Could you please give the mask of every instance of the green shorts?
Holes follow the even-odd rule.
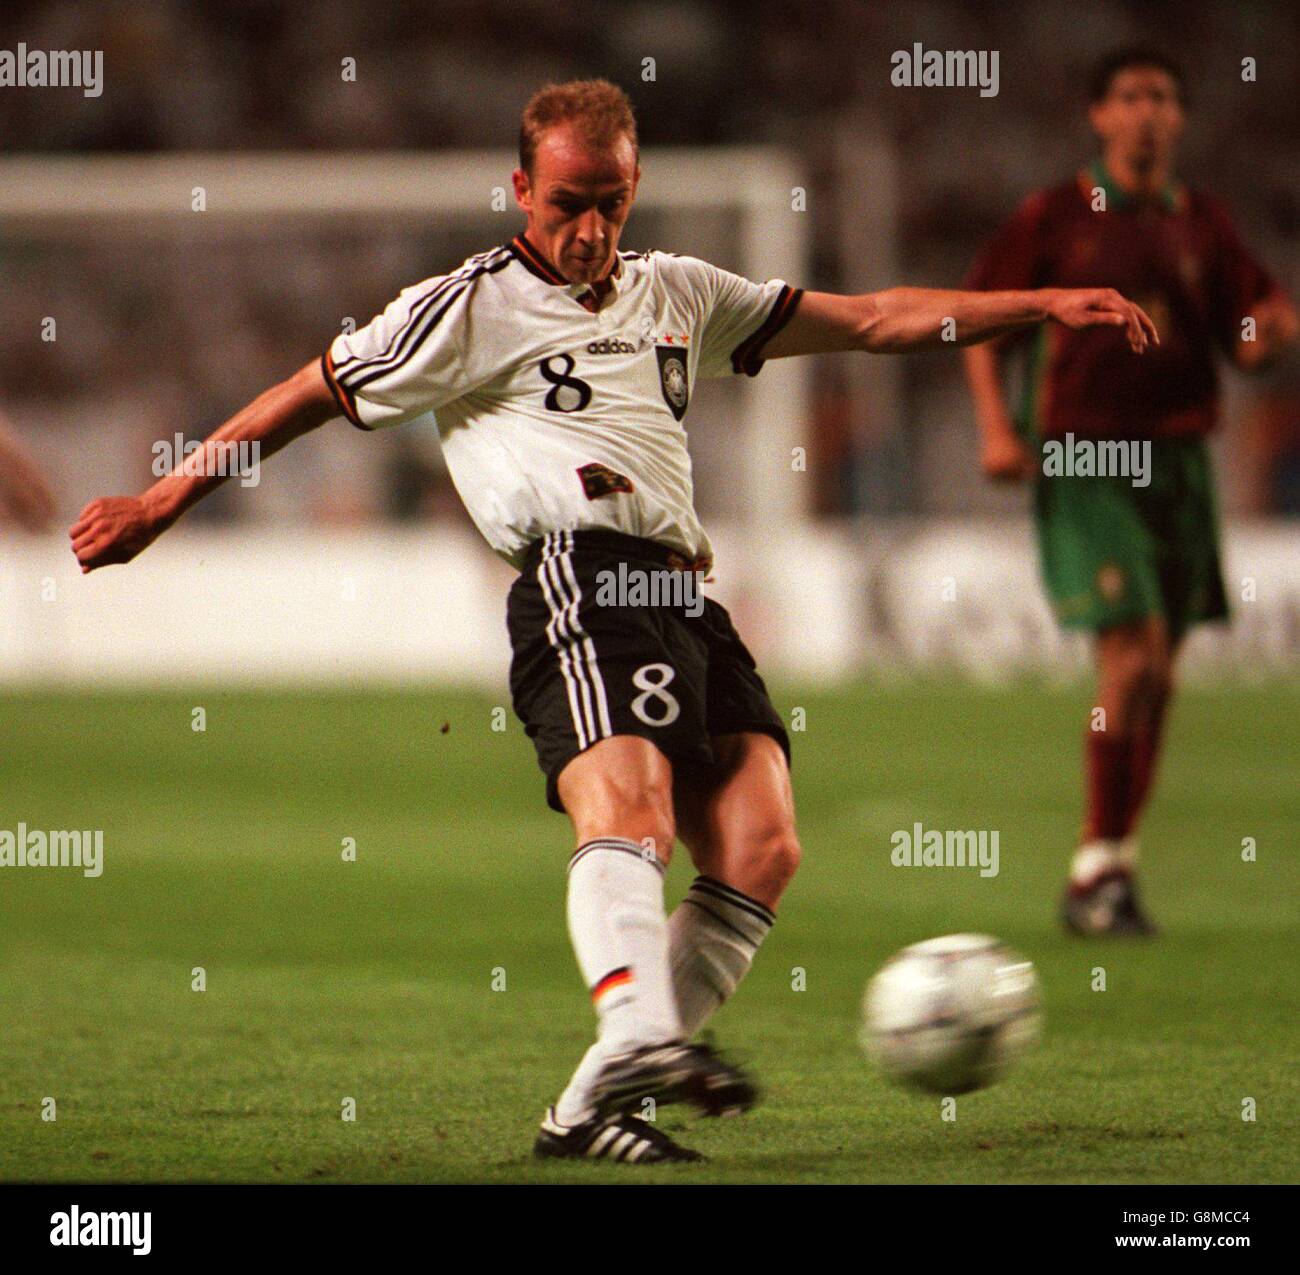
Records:
[[[1164,616],[1171,636],[1181,636],[1195,623],[1227,618],[1228,606],[1221,571],[1217,512],[1210,459],[1204,439],[1196,438],[1152,440],[1147,486],[1135,486],[1131,477],[1046,475],[1040,470],[1036,485],[1035,508],[1041,565],[1050,601],[1061,625],[1098,631],[1151,616]]]

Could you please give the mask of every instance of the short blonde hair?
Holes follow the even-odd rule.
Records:
[[[635,153],[639,153],[637,129],[631,101],[621,88],[603,78],[546,85],[535,93],[526,105],[522,116],[519,140],[519,160],[521,169],[530,176],[538,144],[545,131],[560,124],[575,124],[586,142],[598,148],[611,147],[620,135],[628,135]]]

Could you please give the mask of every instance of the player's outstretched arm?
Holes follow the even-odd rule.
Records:
[[[317,361],[313,361],[293,376],[263,393],[205,440],[204,448],[137,497],[100,498],[87,504],[70,530],[72,547],[84,573],[106,565],[128,562],[139,554],[188,509],[225,481],[226,473],[214,444],[257,443],[259,458],[264,458],[340,413]]]
[[[1151,320],[1140,308],[1112,289],[1043,289],[1023,291],[974,292],[902,287],[859,296],[806,292],[790,320],[763,348],[764,359],[816,353],[856,350],[887,353],[967,345],[1052,320],[1073,328],[1105,326],[1122,327],[1132,349],[1140,354],[1158,336]]]

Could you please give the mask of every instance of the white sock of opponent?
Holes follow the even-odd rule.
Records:
[[[599,1018],[598,1040],[586,1055],[556,1106],[556,1118],[563,1124],[574,1125],[591,1114],[590,1091],[593,1080],[609,1058],[638,1047],[676,1039],[682,1036],[668,963],[668,928],[663,899],[663,864],[632,841],[602,837],[579,846],[570,863],[567,912],[572,944]]]
[[[1115,872],[1132,873],[1136,865],[1137,855],[1137,842],[1134,836],[1122,839],[1095,840],[1079,847],[1072,858],[1069,876],[1071,884],[1079,890],[1083,890],[1105,875]]]
[[[673,985],[683,1034],[689,1039],[734,991],[751,966],[755,953],[776,919],[768,908],[737,890],[707,876],[700,876],[693,882],[685,897],[669,918],[669,951]]]

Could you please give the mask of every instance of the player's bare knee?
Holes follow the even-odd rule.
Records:
[[[661,859],[668,860],[675,837],[675,822],[673,812],[670,779],[638,775],[619,780],[614,798],[617,805],[617,818],[640,830],[637,839],[643,843],[650,841]]]
[[[775,829],[758,839],[750,853],[750,876],[759,895],[763,893],[779,895],[788,885],[800,865],[802,854],[800,843],[792,827]]]
[[[582,799],[582,810],[574,821],[579,840],[613,836],[633,841],[652,851],[666,864],[670,859],[675,833],[670,787],[647,776],[608,773],[588,785]]]
[[[1124,643],[1112,642],[1107,649],[1102,668],[1103,694],[1108,691],[1121,717],[1126,717],[1129,708],[1135,706],[1149,694],[1152,681],[1160,666],[1160,657],[1156,648],[1139,639]]]

